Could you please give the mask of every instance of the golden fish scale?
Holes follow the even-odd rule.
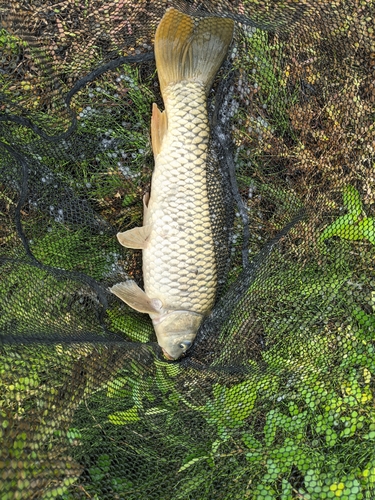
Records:
[[[180,310],[188,310],[203,314],[209,311],[213,304],[217,282],[213,239],[209,211],[206,175],[206,162],[209,134],[205,91],[201,84],[193,82],[180,82],[165,89],[164,97],[168,122],[168,131],[163,140],[161,152],[156,156],[151,188],[151,193],[145,221],[145,225],[150,224],[152,228],[147,247],[143,252],[143,271],[146,294],[151,298],[160,298],[165,309]]]

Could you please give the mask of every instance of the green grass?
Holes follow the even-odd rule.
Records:
[[[289,116],[290,110],[299,98],[298,90],[290,90],[287,84],[285,62],[282,58],[285,42],[265,31],[247,27],[239,36],[238,51],[240,56],[234,65],[238,73],[238,83],[233,97],[235,110],[233,140],[237,147],[235,152],[236,174],[240,193],[249,211],[250,227],[249,249],[250,257],[256,255],[272,231],[274,235],[292,219],[303,204],[299,190],[285,180],[285,173],[287,142],[296,141],[297,137]],[[236,249],[235,260],[240,261],[242,240],[239,236],[235,245]],[[235,231],[241,234],[241,226]]]
[[[78,480],[81,470],[80,466],[72,462],[69,473],[63,465],[66,460],[65,446],[61,441],[61,437],[65,438],[66,432],[60,432],[60,437],[56,430],[58,426],[63,426],[63,421],[69,418],[69,411],[57,417],[56,408],[60,399],[58,392],[64,383],[64,378],[61,374],[66,366],[81,355],[83,351],[74,353],[66,351],[64,355],[46,346],[28,347],[22,346],[0,347],[0,375],[1,379],[0,400],[0,422],[1,462],[13,472],[2,483],[1,499],[6,500],[14,499],[15,491],[18,499],[29,498],[31,482],[38,477],[40,486],[47,498],[56,498],[69,488],[71,484]],[[30,414],[34,415],[34,419],[30,419]]]
[[[114,196],[119,189],[127,188],[127,196],[133,195],[149,176],[149,172],[144,172],[146,166],[150,167],[152,160],[149,131],[151,118],[151,105],[154,97],[150,91],[147,82],[141,83],[138,70],[126,65],[115,73],[116,77],[114,83],[103,78],[74,98],[79,112],[79,123],[78,127],[83,141],[97,139],[101,150],[94,157],[77,162],[74,169],[75,174],[85,186],[90,186],[87,197],[98,200]],[[124,204],[129,203],[129,198],[124,198]]]
[[[75,271],[84,273],[92,277],[97,280],[102,280],[113,272],[113,266],[115,266],[120,256],[118,243],[116,239],[105,234],[99,235],[91,234],[87,229],[83,228],[76,230],[70,229],[67,225],[55,223],[49,226],[49,231],[38,239],[32,241],[30,248],[35,257],[45,265],[55,267],[69,271]]]

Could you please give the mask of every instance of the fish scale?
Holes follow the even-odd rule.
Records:
[[[169,86],[164,95],[168,122],[168,132],[164,140],[162,150],[155,160],[155,167],[152,180],[152,190],[144,223],[152,227],[148,247],[143,250],[143,273],[145,277],[145,292],[150,297],[158,297],[167,309],[184,309],[203,314],[212,307],[217,284],[215,257],[208,202],[206,172],[206,162],[209,133],[205,91],[202,84],[190,82],[182,82]],[[191,135],[186,134],[188,130],[192,130]],[[190,290],[189,296],[185,291]],[[160,267],[160,263],[167,264]],[[184,142],[180,143],[183,136]]]

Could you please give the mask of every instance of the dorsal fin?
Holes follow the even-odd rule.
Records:
[[[161,112],[158,108],[156,103],[153,103],[152,111],[151,126],[151,134],[152,146],[154,157],[156,157],[160,152],[163,139],[167,132],[167,116],[166,111]]]

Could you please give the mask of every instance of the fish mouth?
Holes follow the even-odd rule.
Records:
[[[173,361],[176,359],[172,357],[164,350],[166,349],[162,348],[163,355],[169,360]]]

